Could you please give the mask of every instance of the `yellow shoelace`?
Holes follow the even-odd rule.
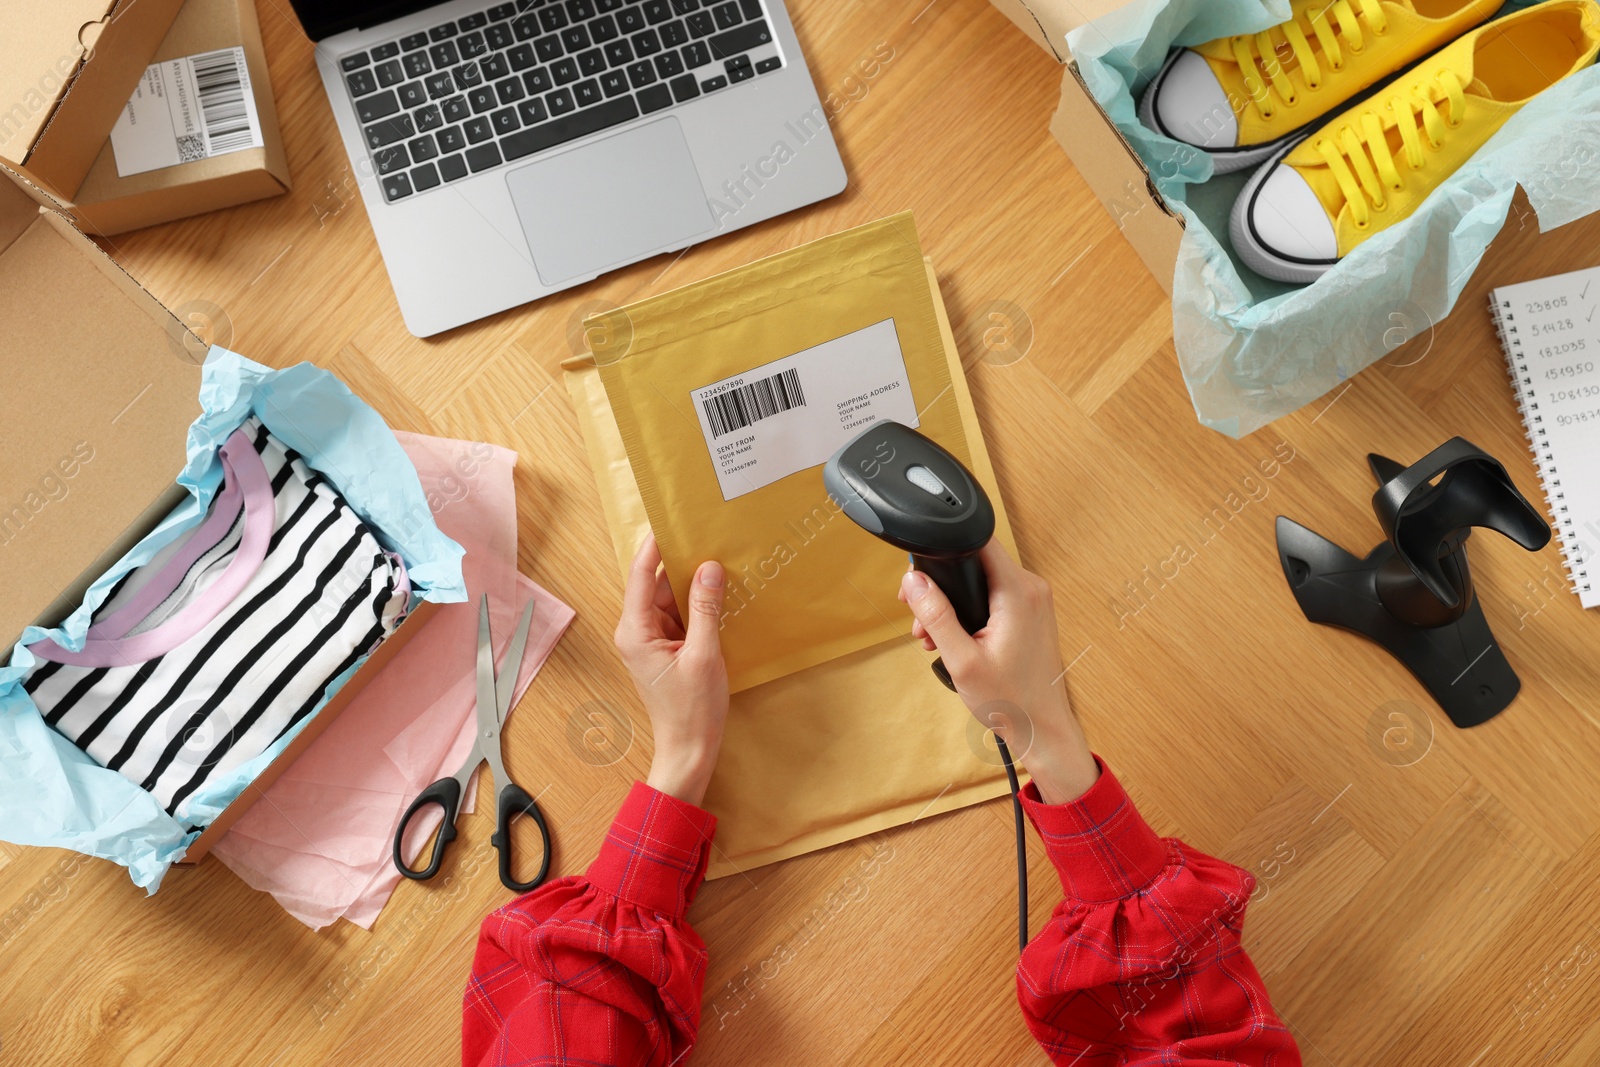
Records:
[[[1380,113],[1368,107],[1357,116],[1348,116],[1329,136],[1320,138],[1312,145],[1328,165],[1346,199],[1357,229],[1365,229],[1370,223],[1370,210],[1383,211],[1387,205],[1386,189],[1397,192],[1404,188],[1404,179],[1397,167]],[[1465,110],[1464,90],[1458,76],[1448,70],[1439,70],[1434,79],[1449,106],[1448,120],[1439,111],[1441,101],[1422,84],[1413,85],[1410,92],[1394,93],[1383,107],[1394,113],[1394,120],[1401,137],[1406,162],[1413,171],[1424,168],[1423,140],[1434,150],[1441,148],[1448,128],[1460,127]],[[1420,115],[1422,131],[1417,127]]]
[[[1380,36],[1387,32],[1388,23],[1378,0],[1333,0],[1320,9],[1308,8],[1290,20],[1255,34],[1236,36],[1230,42],[1237,63],[1241,70],[1247,93],[1264,120],[1272,118],[1276,107],[1267,83],[1291,107],[1297,103],[1297,94],[1278,57],[1279,42],[1275,35],[1286,41],[1304,74],[1307,87],[1315,91],[1323,83],[1323,71],[1307,33],[1307,26],[1321,45],[1323,55],[1332,71],[1342,70],[1346,57],[1340,43],[1341,37],[1352,54],[1359,54],[1364,48],[1364,32],[1358,17],[1357,6],[1374,34]]]

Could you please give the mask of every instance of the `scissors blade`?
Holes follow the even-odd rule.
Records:
[[[490,746],[485,742],[495,739],[495,748],[499,745],[495,736],[498,731],[499,720],[492,648],[490,635],[488,598],[485,593],[481,599],[476,660],[476,694],[477,736],[476,747],[479,752],[485,752]]]
[[[528,635],[535,602],[530,598],[523,611],[506,655],[502,658],[496,683],[496,693],[499,723],[503,724],[511,708],[516,682]]]

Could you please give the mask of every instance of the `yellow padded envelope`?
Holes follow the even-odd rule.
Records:
[[[907,558],[861,531],[841,515],[827,524],[864,551],[888,550],[881,588],[871,590],[886,606],[879,620],[891,638],[734,693],[723,750],[704,805],[720,819],[708,877],[721,877],[1006,794],[1007,786],[996,754],[959,699],[937,682],[929,667],[933,658],[909,639],[911,614],[894,598]],[[619,569],[625,581],[631,557],[652,526],[594,356],[567,359],[562,366],[595,474]],[[999,539],[1016,551],[931,265],[918,255],[919,284],[928,290],[946,390],[923,417],[943,407],[952,412],[967,462],[995,503]],[[909,232],[908,216],[896,216],[861,230]],[[820,496],[821,469],[808,469],[794,480],[813,480]],[[706,553],[670,575],[688,574]],[[804,247],[811,248],[862,232],[857,230]],[[941,443],[950,448],[951,426],[943,426]],[[852,593],[857,611],[868,602]],[[782,256],[752,265],[762,268]]]
[[[965,462],[970,458],[924,263],[910,214],[902,214],[820,240],[588,320],[588,338],[666,569],[686,618],[689,578],[701,560],[718,559],[728,574],[720,637],[733,692],[884,642],[899,632],[903,609],[895,597],[906,554],[863,534],[827,495],[820,466],[839,447],[872,421],[889,418],[916,427]]]

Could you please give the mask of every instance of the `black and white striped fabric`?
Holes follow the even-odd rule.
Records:
[[[321,704],[329,683],[361,659],[397,626],[408,607],[409,591],[403,566],[324,478],[252,416],[223,448],[225,482],[203,524],[125,577],[95,615],[83,651],[74,654],[47,640],[29,647],[41,658],[23,682],[46,721],[101,765],[120,773],[152,794],[170,814],[191,827],[208,821],[206,810],[191,820],[189,801],[259,754]]]

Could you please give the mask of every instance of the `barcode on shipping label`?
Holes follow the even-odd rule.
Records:
[[[151,64],[146,70],[112,132],[111,141],[118,172],[121,177],[264,146],[264,141],[244,51],[238,46]]]
[[[246,104],[247,68],[242,49],[236,48],[191,57],[209,155],[218,155],[251,147],[255,133],[252,122],[251,107]]]
[[[756,421],[806,404],[797,369],[791,368],[780,373],[701,400],[705,414],[711,425],[713,438],[718,438],[748,426]]]
[[[861,428],[880,419],[891,419],[916,428],[918,416],[892,318],[868,326],[690,392],[723,498],[729,501],[796,472],[820,465]]]

